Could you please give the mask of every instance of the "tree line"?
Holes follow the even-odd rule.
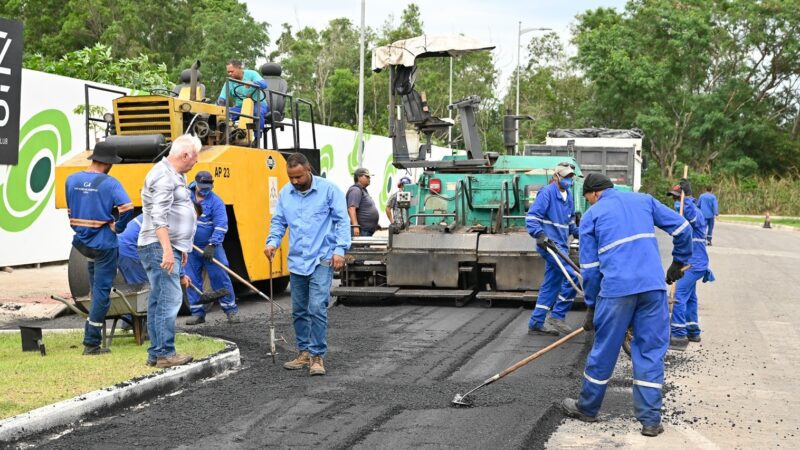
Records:
[[[760,174],[797,177],[800,158],[800,1],[784,0],[630,0],[622,11],[600,7],[576,15],[570,38],[577,54],[568,57],[564,42],[554,33],[532,37],[526,44],[529,58],[521,64],[520,113],[534,115],[535,121],[521,124],[520,140],[541,143],[548,129],[585,127],[638,128],[644,130],[646,155],[652,176],[673,177],[684,163],[701,172],[721,176],[747,177]],[[293,95],[314,101],[322,124],[354,129],[357,125],[358,55],[359,28],[348,18],[334,18],[323,28],[295,28],[283,23],[278,30],[254,20],[245,6],[234,0],[66,0],[8,0],[0,6],[0,15],[24,21],[26,68],[141,88],[176,82],[179,72],[197,59],[202,60],[203,81],[211,93],[217,92],[225,76],[224,62],[237,57],[251,67],[264,59],[280,62]],[[508,92],[496,93],[500,74],[489,51],[453,59],[453,100],[476,94],[483,99],[478,121],[485,150],[502,152],[502,115],[515,104],[514,79]],[[432,115],[447,117],[450,60],[437,58],[420,60],[416,88],[426,92]],[[426,33],[420,8],[412,2],[396,17],[366,31],[368,49]],[[365,72],[365,131],[376,134],[387,134],[388,72],[372,73],[368,57]],[[453,147],[459,147],[462,142],[458,122],[453,131]],[[447,145],[447,133],[436,136],[437,144]],[[266,54],[273,37],[275,50]]]

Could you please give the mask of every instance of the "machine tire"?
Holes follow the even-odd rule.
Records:
[[[71,294],[73,298],[84,297],[89,295],[91,290],[88,269],[88,260],[79,252],[73,247],[71,247],[68,264],[68,283]],[[79,309],[88,313],[78,302],[74,305]]]

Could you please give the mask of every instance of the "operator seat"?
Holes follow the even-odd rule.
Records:
[[[281,77],[282,71],[280,64],[271,62],[267,62],[261,66],[260,71],[263,79],[267,84],[268,90],[275,92],[271,95],[267,92],[266,99],[269,109],[266,118],[266,124],[282,122],[285,116],[284,114],[286,99],[282,94],[288,93],[288,83]]]
[[[188,100],[190,99],[191,89],[190,85],[191,81],[191,69],[186,69],[181,72],[180,79],[181,83],[175,85],[173,92],[178,99]],[[199,82],[201,78],[199,69],[197,75],[196,100],[202,102],[205,97],[205,86]]]
[[[393,89],[395,93],[401,96],[405,114],[405,118],[407,122],[414,125],[417,130],[427,135],[438,130],[446,129],[454,124],[431,115],[425,92],[419,93],[414,87],[414,82],[416,66],[412,67],[398,67]]]

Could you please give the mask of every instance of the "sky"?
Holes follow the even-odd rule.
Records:
[[[568,47],[569,28],[576,14],[599,7],[612,7],[622,11],[627,0],[415,0],[420,8],[425,34],[463,34],[496,45],[493,54],[496,66],[501,72],[498,89],[498,93],[502,95],[508,87],[509,78],[513,75],[517,62],[516,48],[519,22],[523,28],[548,27],[559,33],[564,43]],[[360,26],[361,0],[240,0],[247,5],[252,16],[257,20],[269,23],[270,38],[274,42],[279,35],[283,23],[289,23],[294,31],[307,25],[322,30],[330,20],[340,17],[349,18],[356,26]],[[386,0],[366,0],[365,15],[365,26],[379,29],[392,14],[396,25],[402,13],[409,2]],[[522,61],[526,61],[525,45],[535,32],[522,35]],[[366,49],[366,67],[370,64],[371,49]]]

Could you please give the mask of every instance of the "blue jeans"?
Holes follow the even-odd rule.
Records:
[[[173,248],[175,262],[172,272],[167,272],[159,266],[162,261],[163,253],[160,243],[156,242],[145,246],[138,247],[139,254],[150,284],[150,290],[147,317],[147,329],[151,344],[148,350],[148,359],[153,362],[159,357],[167,357],[176,354],[174,342],[175,336],[175,324],[178,312],[182,303],[183,295],[180,283],[181,261],[181,252]]]
[[[540,248],[536,248],[545,261],[545,269],[544,278],[540,287],[536,304],[528,323],[528,328],[542,328],[548,312],[552,311],[551,316],[559,320],[564,320],[567,313],[571,308],[577,293],[568,280],[564,277],[563,273],[551,255]],[[575,283],[578,284],[577,276],[571,266],[566,261],[560,261]]]
[[[684,337],[688,335],[695,336],[700,336],[700,331],[698,317],[698,302],[696,290],[697,282],[703,279],[708,269],[699,270],[692,268],[686,272],[682,278],[676,282],[675,301],[673,307],[671,323],[671,335],[678,337]]]
[[[223,288],[228,289],[229,295],[219,299],[219,303],[223,310],[226,314],[238,312],[238,308],[235,302],[234,289],[228,273],[212,262],[205,260],[202,254],[193,251],[189,255],[185,272],[191,280],[192,284],[202,290],[203,283],[202,272],[204,266],[208,274],[212,289],[216,290]],[[206,312],[204,305],[198,304],[201,296],[193,289],[187,289],[187,295],[192,316],[205,316]],[[214,258],[226,266],[229,265],[225,252],[222,246],[215,246]]]
[[[329,261],[325,261],[326,265],[321,264],[317,265],[313,273],[309,275],[300,275],[290,272],[290,279],[292,303],[292,315],[298,348],[300,352],[307,351],[313,356],[325,356],[327,349],[327,307],[329,302],[330,290],[333,274],[333,270]]]
[[[633,368],[633,399],[635,416],[644,426],[652,426],[661,423],[662,391],[664,376],[664,360],[669,342],[669,314],[666,293],[660,289],[622,297],[597,299],[594,319],[595,333],[594,342],[586,363],[582,388],[577,407],[583,413],[593,417],[597,416],[603,400],[607,385],[610,380],[626,333],[629,327],[633,327],[633,340],[631,344],[631,356]]]
[[[91,283],[91,293],[92,299],[88,318],[85,324],[85,331],[83,343],[86,346],[100,346],[102,342],[102,330],[105,325],[105,318],[110,306],[109,294],[117,271],[118,248],[111,249],[92,249],[94,259],[88,261],[89,278]]]

